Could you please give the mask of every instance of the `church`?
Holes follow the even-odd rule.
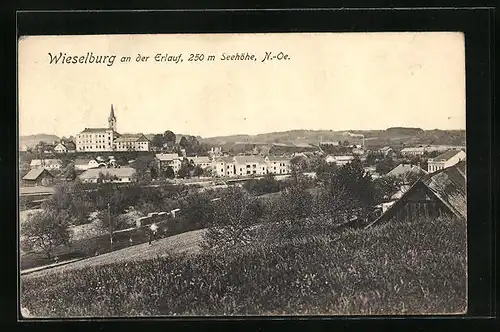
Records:
[[[117,132],[117,120],[115,113],[114,107],[112,104],[111,109],[108,119],[108,128],[86,128],[81,132],[76,135],[76,152],[97,152],[120,151],[150,151],[150,141],[142,134],[126,134],[122,135]]]

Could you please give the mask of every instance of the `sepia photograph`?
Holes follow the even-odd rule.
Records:
[[[275,33],[76,35],[22,36],[18,42],[18,208],[19,310],[23,318],[155,317],[230,316],[302,316],[461,315],[467,313],[467,178],[465,56],[464,33],[455,32]]]

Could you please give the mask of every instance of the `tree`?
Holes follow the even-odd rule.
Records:
[[[356,159],[348,164],[339,168],[336,172],[331,174],[330,178],[326,182],[320,193],[320,201],[325,202],[322,207],[325,211],[331,213],[334,217],[339,217],[344,214],[349,214],[353,211],[358,210],[369,211],[375,202],[375,191],[371,177],[368,173],[365,172],[360,161]]]
[[[75,166],[73,162],[71,162],[62,170],[62,174],[61,174],[63,178],[70,181],[74,181],[75,180],[77,175],[76,173]]]
[[[152,146],[158,148],[162,148],[164,143],[165,143],[165,138],[163,135],[159,134],[155,134],[152,139],[151,144]]]
[[[375,192],[374,197],[375,202],[381,202],[386,200],[390,198],[390,196],[394,194],[399,188],[399,181],[396,177],[392,176],[384,176],[373,180],[373,184]]]
[[[186,149],[189,144],[189,143],[185,136],[182,136],[179,142],[179,146],[182,148]]]
[[[307,188],[303,182],[297,182],[286,188],[283,192],[277,207],[274,211],[274,221],[278,221],[285,220],[294,222],[310,216],[312,204],[312,195],[307,190]]]
[[[213,168],[211,167],[207,167],[203,169],[203,176],[208,177],[214,177],[216,173],[215,172]]]
[[[167,144],[169,148],[173,148],[175,146],[176,140],[176,136],[172,131],[168,130],[164,132],[163,137],[163,143],[165,143]]]
[[[165,170],[163,172],[163,176],[168,179],[173,179],[175,177],[175,173],[172,167],[171,166],[167,166]]]
[[[389,157],[387,157],[377,162],[376,167],[376,172],[380,174],[386,174],[392,170],[395,166],[395,163],[393,159]]]
[[[198,165],[196,165],[193,170],[193,176],[198,177],[203,175],[204,171],[202,167]]]
[[[141,183],[145,183],[145,184],[149,183],[155,174],[151,174],[151,169],[155,167],[154,157],[151,155],[141,155],[135,159],[134,164],[133,164],[136,171],[136,179]]]
[[[183,212],[183,217],[187,220],[190,225],[189,229],[198,229],[204,227],[208,227],[212,226],[214,218],[214,208],[210,198],[206,193],[201,192],[192,192],[180,200],[180,208]]]
[[[182,162],[182,164],[177,174],[179,178],[188,178],[192,176],[195,167],[193,162],[186,160],[185,158]]]
[[[204,237],[204,243],[203,247],[206,249],[215,249],[222,250],[243,245],[249,243],[250,239],[250,226],[257,223],[262,216],[263,209],[261,205],[245,191],[238,187],[231,187],[223,193],[218,201],[214,202],[214,220],[213,227],[209,228]]]
[[[69,214],[65,211],[44,210],[44,211],[33,214],[28,222],[22,225],[21,229],[22,243],[23,250],[30,251],[41,251],[46,254],[47,259],[51,259],[55,250],[62,245],[68,245],[70,242],[70,234],[68,226]]]

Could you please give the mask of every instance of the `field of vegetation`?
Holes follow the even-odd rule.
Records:
[[[453,219],[429,219],[423,218],[412,223],[394,223],[368,229],[348,230],[338,233],[319,220],[313,221],[303,227],[276,225],[274,229],[255,233],[250,243],[233,250],[204,250],[198,255],[176,255],[137,262],[132,261],[92,267],[34,278],[23,278],[21,285],[21,304],[37,317],[150,315],[325,315],[451,313],[462,313],[466,311],[466,227],[464,223]]]

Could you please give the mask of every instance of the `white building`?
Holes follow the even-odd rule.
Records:
[[[232,177],[236,175],[235,168],[236,162],[234,158],[235,157],[220,157],[216,159],[215,159],[213,163],[213,167],[217,176],[222,177]]]
[[[431,173],[447,168],[459,163],[461,161],[466,159],[466,153],[461,150],[450,150],[434,158],[428,159],[428,172]]]
[[[145,135],[141,134],[124,134],[119,136],[119,137],[115,139],[113,147],[115,151],[150,151],[150,141]]]
[[[120,168],[114,168],[104,169],[100,168],[94,169],[89,169],[82,173],[79,177],[82,182],[89,183],[98,183],[101,176],[105,176],[110,177],[115,179],[107,181],[117,183],[128,183],[134,180],[135,169],[128,167],[122,167]]]
[[[102,167],[106,167],[106,163],[100,163],[97,161],[93,159],[76,159],[74,163],[75,170],[84,171],[90,169]]]
[[[182,165],[182,157],[181,157],[176,153],[160,153],[155,155],[156,163],[157,161],[157,166],[160,171],[164,171],[169,167],[171,167],[175,175],[179,171]]]
[[[291,172],[291,163],[290,159],[285,157],[270,156],[265,158],[265,160],[267,164],[267,173],[274,174],[290,174]]]
[[[343,155],[339,156],[329,155],[324,160],[328,163],[334,163],[339,166],[342,166],[347,164],[351,162],[355,159],[355,157],[351,155]]]
[[[235,174],[240,176],[255,175],[263,175],[267,174],[267,165],[266,161],[263,157],[259,156],[235,156],[234,159]]]
[[[61,143],[59,143],[55,146],[54,151],[57,153],[67,153],[67,148]]]
[[[58,159],[32,159],[30,163],[30,167],[31,169],[40,168],[44,168],[48,170],[56,170],[61,168],[62,166],[62,161]]]
[[[425,151],[425,148],[423,147],[410,147],[408,148],[404,148],[401,150],[401,154],[407,156],[423,155]]]

